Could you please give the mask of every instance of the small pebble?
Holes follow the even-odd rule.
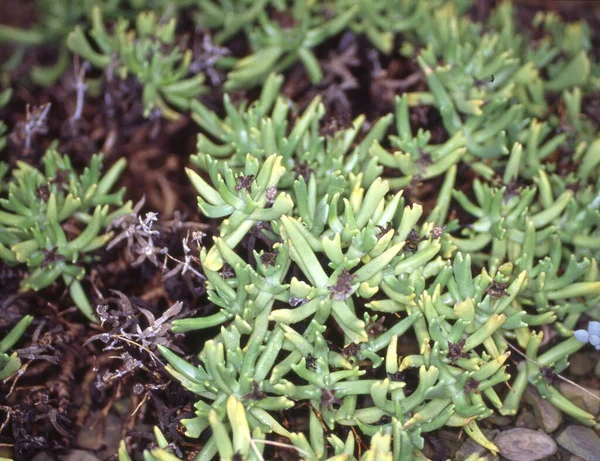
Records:
[[[589,374],[594,368],[596,361],[590,354],[586,352],[587,353],[577,353],[570,357],[569,362],[569,370],[572,375],[577,376],[585,376]]]
[[[582,458],[584,461],[600,461],[600,439],[596,433],[591,429],[583,426],[575,425],[571,425],[561,432],[557,439],[559,445],[571,453]]]
[[[525,396],[527,402],[531,404],[535,413],[535,420],[538,426],[543,429],[546,433],[552,433],[559,427],[562,421],[562,413],[556,407],[546,400],[541,397],[535,387],[529,386],[526,391]]]
[[[555,441],[549,436],[541,432],[523,428],[517,428],[506,431],[499,434],[494,441],[498,447],[502,456],[511,461],[536,461],[554,455],[558,448]]]

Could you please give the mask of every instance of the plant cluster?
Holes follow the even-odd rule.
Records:
[[[63,280],[73,301],[85,316],[92,320],[97,320],[81,282],[85,274],[85,268],[80,264],[93,260],[93,252],[103,247],[113,237],[111,232],[103,233],[107,226],[118,217],[129,212],[132,203],[123,204],[124,188],[117,192],[110,192],[126,166],[124,158],[118,161],[102,176],[102,155],[94,155],[82,174],[77,175],[68,156],[60,154],[51,147],[42,158],[43,172],[21,160],[13,170],[0,200],[0,258],[9,265],[26,264],[29,272],[21,284],[21,289],[38,291],[51,285],[59,278]]]
[[[111,328],[88,339],[103,342],[107,351],[131,348],[139,355],[122,352],[123,367],[102,377],[108,383],[164,359],[168,374],[196,397],[193,412],[180,420],[187,438],[202,440],[195,460],[261,460],[267,447],[292,450],[304,460],[404,460],[422,458],[427,434],[444,427],[456,427],[495,455],[499,448],[482,432],[482,423],[494,414],[516,415],[528,385],[565,414],[584,426],[596,426],[596,416],[577,406],[556,387],[554,377],[568,367],[570,356],[588,344],[600,348],[600,289],[600,141],[598,124],[585,114],[585,95],[600,91],[600,65],[592,59],[590,30],[583,22],[565,23],[554,13],[539,13],[532,22],[542,38],[534,43],[518,31],[511,3],[502,2],[484,25],[468,19],[469,0],[348,1],[214,0],[152,2],[165,16],[145,11],[149,3],[131,0],[126,13],[118,2],[88,1],[75,8],[73,21],[47,15],[54,26],[28,32],[0,27],[0,37],[31,45],[50,37],[106,74],[139,84],[145,116],[174,120],[187,111],[199,132],[187,174],[212,241],[198,229],[183,235],[181,258],[169,254],[157,213],[140,214],[145,202],[123,204],[124,190],[110,192],[127,164],[120,158],[101,176],[102,157],[94,154],[84,172],[77,176],[68,157],[51,148],[43,155],[41,170],[20,160],[0,189],[0,258],[8,264],[28,266],[21,290],[42,290],[61,278],[76,305],[91,320]],[[395,93],[392,112],[370,123],[365,115],[333,114],[320,93],[301,109],[285,96],[286,69],[301,68],[314,86],[325,80],[317,47],[345,32],[363,36],[381,54],[398,53],[415,64],[420,90]],[[207,305],[197,312],[176,301],[160,316],[117,293],[119,309],[92,308],[81,280],[97,249],[124,244],[130,265],[160,267],[163,281],[182,278],[194,294],[206,292]],[[185,6],[194,22],[213,33],[204,35],[202,60],[178,40],[175,12]],[[25,316],[0,343],[0,379],[11,375],[21,366],[17,353],[7,354],[33,319]],[[34,136],[46,132],[47,105],[32,109],[13,135],[30,152]],[[145,461],[169,461],[182,458],[178,448],[156,427],[156,448],[144,451]],[[222,112],[197,97],[206,92],[204,72],[214,86],[225,72]],[[190,332],[204,335],[200,353],[186,357],[172,337]],[[440,133],[415,125],[414,110],[425,106],[440,114]],[[240,57],[226,48],[238,37],[244,37],[251,51]],[[236,101],[235,91],[258,87],[254,101]],[[119,461],[131,461],[124,440],[119,451]],[[428,187],[436,192],[426,201],[418,190]],[[11,93],[0,93],[0,109]],[[153,390],[142,386],[145,398]]]
[[[193,164],[207,172],[210,182],[192,170],[187,172],[199,195],[199,207],[206,217],[223,219],[213,245],[200,251],[209,298],[219,310],[211,316],[173,321],[174,332],[183,332],[223,325],[219,334],[205,346],[195,367],[161,347],[172,374],[199,397],[195,418],[182,421],[189,436],[198,437],[211,426],[213,433],[197,460],[229,455],[225,432],[236,434],[238,425],[228,420],[227,402],[231,394],[244,406],[249,431],[271,432],[288,438],[312,460],[341,455],[355,440],[352,432],[345,441],[335,435],[337,426],[356,426],[365,435],[391,433],[394,459],[406,459],[424,447],[423,434],[443,426],[461,426],[473,439],[495,453],[498,449],[482,433],[477,423],[494,413],[515,414],[527,384],[535,385],[542,396],[584,425],[595,425],[595,417],[574,405],[547,380],[548,373],[566,369],[569,355],[584,346],[572,333],[582,313],[592,314],[600,298],[598,259],[599,223],[597,174],[600,154],[597,134],[581,115],[581,91],[596,88],[598,82],[591,76],[585,26],[560,26],[553,17],[535,19],[552,32],[545,49],[524,48],[518,35],[508,37],[510,11],[505,3],[493,16],[486,35],[448,4],[428,21],[436,38],[417,57],[430,92],[404,94],[396,99],[396,113],[381,119],[356,143],[364,117],[326,137],[320,129],[326,110],[317,98],[292,121],[285,99],[278,95],[282,79],[271,74],[256,102],[236,106],[225,96],[225,120],[195,101],[191,106],[194,119],[208,135],[200,134]],[[438,106],[448,139],[435,146],[428,131],[410,129],[409,106],[426,103]],[[421,205],[406,206],[401,193],[389,191],[443,176],[436,204],[423,222]],[[281,426],[276,414],[292,406],[307,408],[308,436]],[[548,93],[558,93],[566,108],[565,120],[543,118],[548,107],[538,107],[534,100],[545,101]],[[521,363],[515,376],[508,373],[505,362],[514,346],[524,349],[530,361]],[[419,353],[398,359],[398,341],[412,331],[416,338]],[[470,168],[477,177],[469,191],[454,188],[457,168]],[[538,356],[544,325],[551,325],[561,340]],[[255,228],[262,242],[248,257],[238,252],[239,245]],[[471,217],[467,226],[447,218],[452,197]],[[419,370],[418,388],[407,390],[401,372]],[[546,60],[550,48],[560,46],[566,58]],[[510,381],[511,391],[501,398],[498,385]],[[226,430],[215,430],[211,422],[217,417]],[[452,23],[462,32],[450,40]],[[549,80],[542,80],[540,70],[548,66]],[[569,120],[580,129],[562,130]],[[395,121],[395,134],[388,134]]]
[[[143,87],[142,100],[146,118],[155,110],[167,118],[177,118],[178,114],[168,106],[170,104],[182,110],[187,109],[191,101],[204,92],[204,75],[200,73],[187,78],[192,58],[191,50],[181,51],[175,44],[175,32],[176,22],[175,18],[163,24],[154,12],[141,12],[136,19],[134,32],[129,30],[129,21],[120,17],[113,33],[109,34],[104,25],[100,8],[95,6],[92,12],[92,26],[90,34],[93,39],[94,47],[88,40],[82,29],[78,27],[67,38],[68,47],[96,67],[104,69],[108,68],[122,79],[126,79],[131,73]],[[94,49],[99,47],[99,53]]]

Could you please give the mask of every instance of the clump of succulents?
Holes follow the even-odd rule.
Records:
[[[583,94],[600,90],[599,66],[591,57],[590,33],[584,23],[566,24],[553,14],[539,14],[533,21],[546,36],[534,47],[516,29],[511,4],[501,3],[485,26],[467,18],[468,0],[383,2],[336,0],[321,2],[262,0],[173,2],[171,7],[190,6],[194,20],[214,32],[215,43],[222,45],[238,33],[246,35],[251,53],[239,59],[224,52],[210,64],[226,72],[225,91],[261,86],[256,101],[235,103],[231,94],[224,94],[222,115],[196,98],[206,91],[203,74],[194,72],[192,51],[178,46],[175,19],[160,18],[155,12],[136,13],[142,2],[130,0],[136,24],[120,15],[112,29],[104,24],[113,15],[90,0],[89,27],[78,9],[72,33],[47,31],[92,65],[123,79],[131,77],[141,85],[145,117],[157,112],[172,120],[188,109],[200,132],[187,174],[198,195],[199,211],[217,224],[211,243],[192,236],[200,249],[196,259],[184,238],[185,261],[168,273],[170,278],[189,271],[204,282],[213,311],[171,321],[173,333],[199,332],[209,335],[196,359],[182,358],[169,342],[156,342],[169,374],[197,397],[192,415],[181,420],[187,437],[205,440],[195,460],[260,460],[268,444],[295,449],[304,460],[402,460],[422,457],[426,434],[444,427],[457,427],[495,455],[499,449],[483,432],[480,424],[495,413],[515,415],[528,385],[534,386],[542,397],[581,424],[594,427],[597,418],[567,399],[554,384],[555,375],[566,369],[571,355],[589,344],[600,349],[600,323],[591,320],[586,329],[577,329],[586,316],[600,318],[600,140],[597,127],[583,116]],[[147,258],[159,267],[157,253],[170,257],[154,245],[153,212],[143,219],[122,200],[124,191],[110,192],[126,164],[121,158],[102,176],[100,155],[93,156],[87,169],[77,176],[68,158],[50,148],[42,158],[43,172],[21,161],[2,188],[0,219],[0,257],[8,264],[26,264],[29,270],[21,289],[41,290],[61,278],[78,308],[92,321],[96,318],[81,282],[93,253],[113,240],[110,224],[124,230],[111,244],[136,239],[137,265]],[[390,54],[398,43],[403,56],[415,56],[426,90],[395,95],[394,111],[369,124],[364,115],[336,123],[318,95],[300,113],[282,93],[285,70],[298,62],[314,85],[324,78],[315,47],[347,30],[366,37],[382,54]],[[20,368],[18,356],[7,354],[32,320],[25,316],[0,343],[0,380]],[[431,105],[439,112],[445,135],[437,143],[430,131],[412,126],[410,108]],[[157,448],[143,452],[147,461],[171,461],[182,457],[157,428]],[[438,190],[434,203],[426,207],[404,191],[426,182]],[[0,27],[0,39],[12,35],[34,43],[43,33],[22,34]],[[362,437],[371,437],[370,448],[357,457]],[[512,367],[508,360],[514,351],[526,358]],[[119,451],[119,461],[131,461],[124,442]],[[550,96],[562,109],[548,116]],[[458,183],[459,170],[472,176],[467,185]],[[281,418],[292,409],[296,426]],[[0,106],[11,95],[0,93]]]
[[[215,405],[234,393],[251,413],[256,400],[281,399],[282,408],[267,404],[269,408],[284,409],[287,402],[308,400],[330,430],[337,424],[357,426],[366,434],[393,428],[397,423],[408,439],[393,440],[408,453],[423,447],[421,434],[448,424],[468,427],[467,434],[494,452],[495,448],[479,429],[476,421],[492,415],[482,396],[502,413],[512,414],[522,395],[521,383],[535,382],[553,403],[585,424],[593,424],[593,416],[567,403],[566,399],[544,383],[541,369],[528,370],[527,379],[513,383],[513,392],[503,402],[493,386],[511,379],[504,365],[509,354],[506,342],[514,339],[530,347],[539,335],[529,328],[554,323],[573,308],[559,307],[547,311],[548,301],[583,297],[583,306],[597,298],[597,263],[571,261],[565,274],[535,289],[538,273],[552,274],[552,255],[534,267],[535,229],[531,223],[525,232],[516,264],[506,263],[506,254],[499,255],[500,262],[473,279],[470,258],[459,254],[450,259],[457,246],[441,227],[433,223],[417,225],[423,211],[419,205],[403,206],[401,193],[389,194],[389,184],[376,177],[365,189],[363,173],[345,177],[336,172],[326,179],[325,187],[317,188],[313,174],[307,182],[300,176],[292,186],[296,201],[278,187],[278,180],[285,175],[280,158],[269,156],[261,167],[249,154],[238,176],[224,163],[220,169],[207,158],[213,187],[194,172],[188,173],[200,194],[199,207],[210,216],[211,209],[226,211],[220,233],[211,249],[202,249],[201,256],[210,299],[220,310],[211,316],[173,321],[174,331],[185,332],[232,322],[199,354],[206,366],[193,367],[163,348],[163,353],[171,365],[170,372],[189,389],[215,402],[198,401],[196,418],[184,421],[190,436],[198,436],[209,424],[208,413],[226,414]],[[536,358],[533,349],[528,354],[542,366],[562,369],[567,356],[584,345],[572,337]],[[271,247],[247,260],[234,251],[245,235],[257,225]],[[311,424],[309,445],[297,434],[288,435],[291,441],[320,460],[326,453],[321,423]],[[397,362],[397,339],[413,329],[421,352]],[[419,389],[404,397],[398,374],[409,368],[420,369]],[[331,327],[342,335],[345,353],[330,351],[322,334]],[[360,363],[377,368],[386,362],[386,374],[379,379],[362,380]],[[261,413],[261,431],[286,434],[275,420]],[[384,313],[402,318],[387,329],[377,319]],[[237,374],[246,370],[245,385],[231,388]],[[360,395],[369,395],[374,403],[364,408],[358,405]],[[531,314],[522,306],[539,304],[538,314]],[[246,347],[239,346],[240,335],[250,335]],[[284,350],[288,353],[278,364],[272,360]],[[560,244],[556,258],[555,264],[563,264]],[[269,185],[277,190],[268,201],[267,195]],[[567,326],[561,326],[562,335],[572,335]],[[246,353],[234,359],[234,350]],[[277,326],[268,329],[269,319]],[[250,357],[259,362],[249,366]],[[304,324],[299,332],[294,326]]]
[[[88,61],[95,67],[108,69],[121,79],[126,79],[128,75],[133,75],[143,87],[142,100],[146,118],[155,110],[165,117],[173,120],[178,117],[178,113],[172,109],[171,105],[180,110],[186,110],[192,100],[205,91],[203,74],[189,75],[192,58],[191,50],[182,51],[175,43],[176,18],[163,23],[155,12],[142,12],[135,18],[135,28],[130,31],[130,22],[120,16],[112,34],[108,32],[103,22],[102,11],[99,7],[94,7],[91,14],[92,27],[89,33],[93,41],[91,43],[82,28],[78,26],[67,38],[67,45],[72,51]]]
[[[104,231],[115,218],[130,212],[131,202],[123,203],[124,189],[112,193],[113,187],[126,166],[126,160],[120,159],[102,176],[102,154],[93,155],[87,168],[79,175],[74,171],[68,156],[59,154],[55,149],[49,149],[42,158],[43,170],[38,169],[20,160],[12,172],[0,202],[0,258],[9,265],[26,264],[29,273],[21,284],[21,290],[40,290],[51,285],[58,279],[62,279],[76,305],[90,320],[97,320],[81,282],[86,273],[83,263],[93,260],[93,252],[105,246],[114,234]]]
[[[596,418],[567,400],[553,385],[552,376],[566,368],[569,356],[584,346],[583,333],[572,332],[583,313],[592,312],[600,298],[598,259],[598,185],[595,181],[600,161],[597,134],[588,126],[569,134],[552,134],[560,120],[538,120],[546,92],[561,92],[573,120],[580,119],[580,87],[594,88],[598,82],[589,74],[586,48],[572,45],[572,58],[548,71],[551,81],[541,81],[539,70],[551,64],[515,39],[506,38],[508,8],[503,5],[488,36],[449,6],[433,13],[436,39],[417,58],[429,86],[429,93],[405,94],[396,99],[396,113],[382,118],[354,145],[363,117],[329,135],[320,129],[327,111],[317,98],[290,124],[286,100],[277,96],[282,78],[270,75],[257,102],[236,106],[226,95],[224,120],[200,103],[192,103],[193,117],[202,129],[192,163],[207,173],[187,172],[199,195],[199,209],[210,218],[223,219],[213,244],[201,249],[200,257],[207,280],[208,296],[217,309],[212,315],[173,321],[176,333],[222,326],[200,354],[202,365],[194,366],[162,347],[171,374],[198,396],[196,417],[183,421],[190,436],[197,437],[210,426],[214,434],[201,454],[208,459],[220,449],[216,439],[239,436],[224,405],[233,395],[246,414],[249,429],[286,436],[309,459],[338,459],[351,442],[326,433],[339,425],[354,427],[365,435],[390,434],[389,459],[408,459],[424,447],[423,434],[445,426],[458,426],[493,453],[498,450],[477,425],[495,412],[514,415],[527,385],[532,383],[543,397],[581,423],[593,427]],[[432,145],[429,131],[412,132],[408,109],[416,104],[436,104],[449,137],[441,145]],[[399,188],[443,176],[437,203],[426,217],[420,204],[406,205]],[[290,432],[264,410],[281,410],[294,403],[307,406],[308,435]],[[455,189],[457,169],[465,165],[477,175],[470,194]],[[418,353],[399,358],[398,343],[405,334],[417,339]],[[550,157],[564,145],[573,150],[571,172]],[[542,338],[541,326],[552,326],[561,340],[540,353]],[[448,216],[452,197],[472,218],[467,226]],[[238,245],[252,233],[265,248],[243,256]],[[529,358],[511,372],[506,362],[514,347]],[[403,372],[418,370],[418,387],[406,393]],[[569,41],[585,43],[585,28],[569,29]],[[455,41],[449,40],[448,20],[457,21],[462,32]],[[234,456],[224,441],[222,457]],[[508,393],[499,391],[503,382],[511,385]],[[577,81],[567,76],[577,68]]]
[[[0,43],[14,44],[14,52],[2,65],[2,71],[10,71],[19,65],[31,47],[43,45],[56,47],[57,56],[54,63],[46,66],[37,65],[33,67],[30,77],[36,83],[43,85],[50,85],[60,78],[68,67],[70,60],[69,48],[65,46],[67,37],[76,26],[91,23],[94,7],[101,7],[104,16],[111,19],[135,17],[136,12],[147,10],[168,14],[174,14],[179,3],[183,6],[185,2],[180,0],[129,0],[125,1],[85,0],[40,0],[34,5],[40,20],[26,29],[0,24]]]

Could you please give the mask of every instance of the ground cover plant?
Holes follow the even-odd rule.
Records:
[[[504,1],[444,0],[319,1],[285,0],[59,0],[15,3],[0,26],[0,329],[0,459],[222,460],[537,460],[598,459],[600,399],[600,78],[598,16],[584,20],[572,9]]]

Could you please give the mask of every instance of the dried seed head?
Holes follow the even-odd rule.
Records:
[[[296,307],[305,303],[309,300],[305,298],[298,298],[294,296],[293,296],[289,299],[288,303],[293,307]]]
[[[71,172],[71,170],[58,170],[53,178],[50,179],[49,183],[52,184],[56,185],[60,187],[65,187],[69,185],[69,176]]]
[[[347,359],[352,356],[354,356],[358,353],[359,349],[359,344],[352,342],[344,347],[342,350],[342,355]]]
[[[260,260],[261,258],[261,263],[267,267],[272,266],[274,266],[276,261],[276,256],[277,256],[275,252],[265,252],[261,255]]]
[[[467,393],[471,392],[478,393],[478,386],[481,383],[473,378],[469,378],[466,383],[465,386],[465,392]]]
[[[489,295],[494,298],[499,298],[503,296],[511,296],[506,290],[508,283],[502,283],[493,281],[491,285],[484,290],[484,294]]]
[[[521,189],[523,185],[520,181],[513,179],[511,181],[506,184],[505,185],[504,194],[505,200],[513,196],[520,196],[521,194]]]
[[[276,186],[272,185],[266,188],[265,194],[267,201],[267,203],[272,205],[275,201],[278,192]]]
[[[394,229],[392,222],[388,222],[384,225],[377,225],[378,230],[379,228],[379,233],[375,237],[379,240],[389,232],[393,230],[394,234],[392,235],[397,235],[398,233],[396,229]]]
[[[336,398],[334,391],[327,389],[323,388],[321,391],[321,400],[320,405],[321,409],[326,408],[331,411],[333,411],[333,404],[340,405],[343,403],[340,399]]]
[[[357,276],[351,274],[347,269],[343,269],[343,270],[338,276],[336,284],[328,287],[332,299],[342,300],[348,298],[352,291],[351,281]]]
[[[243,396],[243,399],[252,400],[262,400],[266,398],[267,397],[266,393],[260,391],[259,384],[254,380],[252,381],[253,391]]]
[[[404,381],[405,377],[403,372],[398,371],[394,373],[388,373],[388,376],[391,381],[397,381],[395,382]]]
[[[426,153],[421,149],[419,147],[419,157],[416,163],[421,171],[425,172],[426,168],[434,163],[432,156],[428,153]]]
[[[41,264],[40,263],[40,268],[44,268],[54,262],[65,259],[65,257],[57,253],[58,249],[58,247],[56,247],[51,250],[41,249],[42,254],[43,252],[44,258]]]
[[[448,351],[447,356],[451,361],[454,365],[458,359],[462,358],[469,358],[469,353],[463,352],[463,348],[466,342],[465,337],[457,343],[448,342]]]
[[[236,178],[237,183],[235,187],[235,191],[239,191],[243,189],[244,189],[249,193],[251,193],[251,186],[255,179],[255,176],[251,174],[252,175],[241,175]]]
[[[369,324],[366,329],[369,338],[372,339],[377,337],[387,330],[383,323],[385,321],[385,317],[380,317],[377,321],[373,322],[371,319]]]
[[[553,386],[557,385],[559,383],[559,379],[558,375],[554,372],[552,368],[547,366],[543,366],[540,370],[543,377],[548,384],[548,385]]]
[[[50,196],[50,192],[49,187],[47,184],[42,184],[44,185],[39,186],[37,190],[36,191],[36,197],[40,200],[46,202],[47,202]]]
[[[303,179],[308,180],[311,174],[315,173],[315,172],[310,166],[307,162],[301,161],[296,161],[294,166],[294,170],[296,179],[300,177],[305,178]]]
[[[228,279],[233,278],[235,277],[235,273],[233,269],[229,264],[225,263],[223,266],[222,270],[220,271],[220,275],[222,279]]]
[[[436,223],[430,233],[432,239],[437,239],[442,237],[445,231],[446,227],[445,225],[443,226],[438,226]]]
[[[418,233],[414,230],[411,230],[409,234],[406,239],[403,249],[403,251],[413,252],[413,253],[417,251],[419,243],[425,240],[427,240],[426,237],[419,237]]]

